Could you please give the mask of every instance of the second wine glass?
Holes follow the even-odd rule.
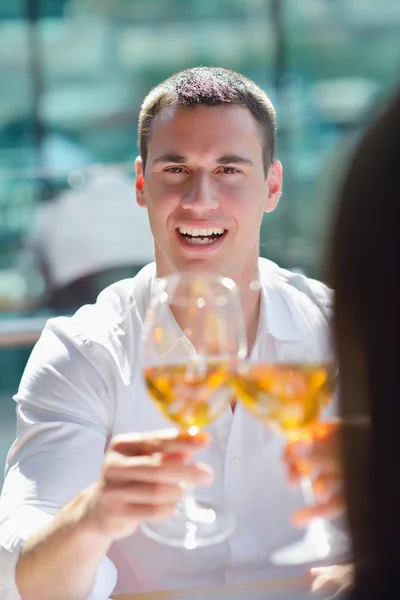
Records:
[[[182,428],[189,435],[193,435],[220,416],[234,398],[230,384],[231,373],[247,353],[244,322],[239,294],[235,284],[231,279],[208,274],[188,273],[178,273],[156,280],[152,300],[145,320],[142,343],[142,363],[144,378],[151,397],[163,414]],[[186,487],[183,500],[178,504],[174,516],[159,522],[146,523],[142,528],[148,536],[162,543],[189,549],[221,542],[233,533],[235,526],[234,516],[223,508],[196,501],[192,490]]]
[[[250,411],[274,430],[286,436],[288,441],[311,440],[312,430],[317,427],[323,434],[324,424],[320,419],[323,408],[329,404],[334,393],[337,377],[337,367],[331,349],[319,350],[315,357],[297,343],[292,347],[289,342],[279,358],[262,363],[240,365],[235,381],[235,387],[239,398]],[[327,559],[342,559],[348,556],[349,548],[349,541],[346,533],[340,530],[326,520],[319,518],[311,521],[303,537],[300,541],[274,551],[270,558],[272,563],[280,566],[313,563]],[[307,506],[313,506],[315,502],[312,482],[309,476],[304,476],[301,481],[304,500]],[[325,427],[329,427],[330,423],[326,422]]]

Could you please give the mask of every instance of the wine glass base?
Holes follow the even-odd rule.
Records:
[[[162,521],[156,522],[146,523],[141,526],[142,531],[150,538],[160,543],[175,547],[182,547],[191,550],[199,547],[203,547],[220,543],[229,538],[235,530],[236,526],[236,520],[232,512],[198,501],[196,503],[198,507],[195,515],[191,514],[190,518],[179,511],[174,515]]]
[[[322,519],[315,519],[309,525],[303,538],[297,542],[282,548],[276,550],[272,553],[270,558],[272,563],[279,566],[298,565],[310,563],[314,563],[328,559],[335,560],[348,558],[350,551],[350,543],[347,535],[339,530],[330,523]]]

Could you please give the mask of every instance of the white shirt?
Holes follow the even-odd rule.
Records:
[[[19,600],[14,581],[15,566],[23,541],[80,491],[98,478],[106,445],[113,435],[124,432],[145,431],[172,426],[150,400],[141,376],[138,353],[143,320],[149,303],[156,267],[152,264],[144,268],[137,277],[114,284],[101,293],[96,304],[84,306],[71,318],[61,317],[49,320],[29,359],[17,396],[17,439],[9,453],[0,508],[0,597],[4,600]],[[189,550],[167,547],[149,539],[141,531],[114,544],[99,569],[96,584],[90,595],[91,600],[103,600],[111,594],[213,585],[281,577],[295,571],[275,567],[268,561],[271,550],[298,537],[300,533],[290,528],[289,519],[294,509],[303,506],[300,491],[289,488],[282,458],[284,439],[272,433],[238,404],[234,413],[229,409],[214,423],[208,427],[212,440],[208,448],[199,453],[198,458],[211,465],[215,472],[215,483],[209,488],[198,488],[196,496],[227,507],[235,513],[238,523],[237,531],[228,541],[208,548]],[[279,358],[288,347],[305,349],[314,356],[323,356],[328,342],[328,319],[331,295],[322,283],[288,272],[261,258],[259,264],[262,297],[258,336],[251,354],[251,361]]]

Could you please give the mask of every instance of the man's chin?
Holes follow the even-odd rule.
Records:
[[[212,253],[206,253],[202,256],[192,256],[188,253],[183,254],[180,252],[176,253],[172,256],[156,247],[155,257],[157,268],[157,275],[160,277],[177,272],[196,272],[217,275],[234,278],[237,270],[237,264],[232,264],[232,261],[228,261],[218,252],[219,256],[212,256]]]
[[[186,271],[225,276],[230,276],[226,267],[223,261],[219,260],[211,260],[208,258],[193,258],[189,259],[180,260],[175,262],[175,270],[181,272]]]
[[[223,269],[221,263],[215,264],[211,261],[194,260],[192,261],[188,261],[184,264],[177,270],[181,271],[185,271],[196,272],[205,274],[222,275],[226,276],[225,269]]]

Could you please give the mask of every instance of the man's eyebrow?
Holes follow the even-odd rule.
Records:
[[[167,163],[184,164],[188,162],[188,158],[182,155],[170,152],[166,152],[157,157],[153,161],[153,165]],[[254,163],[250,159],[234,154],[228,154],[217,158],[215,162],[218,164],[226,165],[231,164],[245,164],[250,166],[254,166]]]
[[[168,152],[161,155],[153,160],[153,164],[168,163],[177,163],[181,164],[187,162],[187,158],[181,155],[173,153],[168,153]]]
[[[254,166],[254,164],[250,159],[234,154],[230,155],[225,155],[220,157],[215,161],[219,164],[227,165],[228,164],[246,164],[250,166]]]

